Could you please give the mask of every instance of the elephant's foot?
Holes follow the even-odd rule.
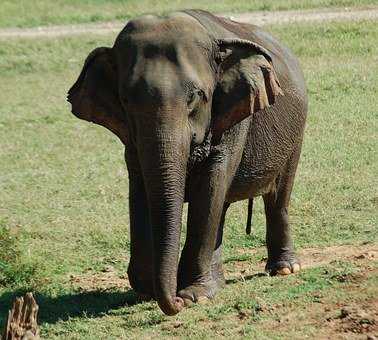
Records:
[[[210,270],[205,273],[196,272],[192,267],[192,260],[188,261],[182,261],[180,265],[178,286],[179,288],[178,296],[183,299],[186,306],[196,303],[205,303],[214,297],[219,290],[225,286],[225,280],[223,271],[222,256],[222,247],[220,246],[213,252]],[[192,256],[187,256],[187,258],[192,259]]]
[[[132,288],[135,292],[139,301],[147,301],[153,299],[155,295],[154,292],[153,286],[152,273],[146,272],[148,271],[138,270],[130,265],[128,271],[128,276],[130,284]]]
[[[207,302],[214,297],[219,290],[224,286],[224,280],[220,281],[212,278],[206,281],[198,283],[194,283],[179,291],[177,295],[184,300],[185,306],[189,306],[195,303],[203,304]]]
[[[134,290],[136,295],[136,301],[139,303],[146,302],[150,301],[154,299],[154,296],[150,294],[140,293]]]
[[[270,255],[267,262],[265,269],[271,276],[278,275],[287,275],[293,273],[299,272],[301,268],[301,265],[294,252],[290,250],[288,250],[276,255]]]
[[[219,290],[225,286],[225,280],[221,264],[214,264],[212,267],[211,274],[208,278],[200,280],[196,280],[192,283],[186,286],[177,293],[179,297],[183,298],[185,305],[188,306],[194,303],[202,304],[213,298]]]
[[[135,293],[137,297],[137,301],[141,302],[145,301],[149,301],[155,299],[155,295],[153,289],[150,285],[149,283],[144,283],[138,282],[137,284],[133,283],[131,283],[131,286]]]

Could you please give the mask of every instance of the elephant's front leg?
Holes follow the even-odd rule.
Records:
[[[128,275],[131,286],[142,298],[147,299],[154,297],[153,282],[152,234],[149,219],[149,214],[147,200],[143,182],[143,179],[138,174],[130,174],[129,185],[130,225],[130,237],[131,241],[130,248],[130,260],[128,270]]]
[[[212,298],[215,294],[224,284],[224,280],[221,255],[222,251],[221,247],[223,230],[224,219],[228,204],[224,205],[226,190],[226,182],[223,171],[215,170],[198,180],[193,187],[195,187],[195,193],[191,193],[190,198],[188,214],[187,236],[184,248],[180,260],[178,282],[179,290],[178,295],[182,297],[187,303],[191,301],[196,302],[204,298]]]

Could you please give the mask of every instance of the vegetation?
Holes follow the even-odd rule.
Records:
[[[263,1],[255,0],[224,0],[212,1],[190,0],[98,0],[35,0],[31,1],[19,0],[1,0],[0,23],[0,27],[28,27],[55,24],[65,24],[82,23],[115,20],[125,20],[132,17],[146,13],[158,13],[162,14],[172,10],[176,10],[188,8],[197,8],[219,12],[236,12],[262,10],[266,11],[273,10],[305,9],[321,7],[335,7],[366,6],[373,5],[375,1],[369,0],[268,0]]]
[[[0,256],[0,286],[23,284],[26,284],[32,280],[34,276],[36,268],[33,265],[21,258],[21,252],[19,248],[20,243],[17,234],[17,227],[12,228],[12,232],[6,227],[0,223],[0,247],[1,251]]]
[[[0,47],[0,248],[0,323],[4,323],[6,314],[15,295],[33,289],[40,308],[41,337],[50,339],[186,337],[199,338],[216,337],[301,338],[328,335],[332,329],[352,332],[344,322],[353,318],[340,309],[345,305],[374,308],[377,294],[377,262],[368,254],[356,259],[351,252],[337,258],[337,251],[326,261],[293,276],[272,278],[261,275],[265,257],[264,240],[265,229],[262,202],[256,199],[253,236],[245,236],[246,201],[233,204],[227,217],[224,256],[229,284],[209,305],[197,305],[173,317],[165,317],[154,302],[139,303],[128,289],[125,277],[129,246],[128,225],[128,185],[121,144],[110,132],[72,117],[65,99],[66,91],[75,80],[89,51],[97,46],[113,44],[114,35],[96,37],[83,35],[70,38],[2,41]],[[309,117],[303,150],[290,210],[296,246],[300,253],[309,247],[316,248],[312,254],[324,252],[327,246],[348,245],[345,249],[377,245],[377,141],[378,35],[375,22],[364,21],[349,23],[323,23],[319,26],[309,25],[274,26],[269,29],[296,52],[302,62],[310,97]],[[358,323],[362,333],[374,326],[374,320],[367,318],[370,323]],[[66,13],[64,8],[51,13]]]

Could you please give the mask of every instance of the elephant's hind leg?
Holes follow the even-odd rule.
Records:
[[[265,206],[266,222],[267,225],[266,240],[268,251],[268,260],[266,266],[266,270],[272,275],[280,274],[285,275],[296,272],[300,270],[300,264],[294,252],[289,223],[288,218],[288,207],[293,186],[295,174],[300,154],[300,145],[289,160],[285,170],[276,180],[276,184],[271,191],[263,196]]]

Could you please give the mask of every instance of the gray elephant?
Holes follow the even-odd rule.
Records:
[[[161,17],[149,15],[130,21],[117,37],[113,47],[99,47],[89,54],[79,78],[69,91],[68,99],[72,106],[72,112],[79,118],[102,125],[116,134],[125,145],[125,155],[129,176],[129,188],[131,254],[128,272],[131,285],[136,292],[155,298],[163,312],[169,315],[177,314],[186,304],[214,296],[225,283],[221,261],[223,227],[227,209],[232,202],[263,195],[267,226],[266,239],[268,254],[266,269],[273,274],[289,274],[299,270],[300,266],[294,252],[288,221],[288,207],[301,148],[307,110],[306,87],[298,61],[289,49],[258,27],[215,16],[205,11],[188,10]],[[186,242],[179,260],[182,209],[184,201],[189,203]]]

